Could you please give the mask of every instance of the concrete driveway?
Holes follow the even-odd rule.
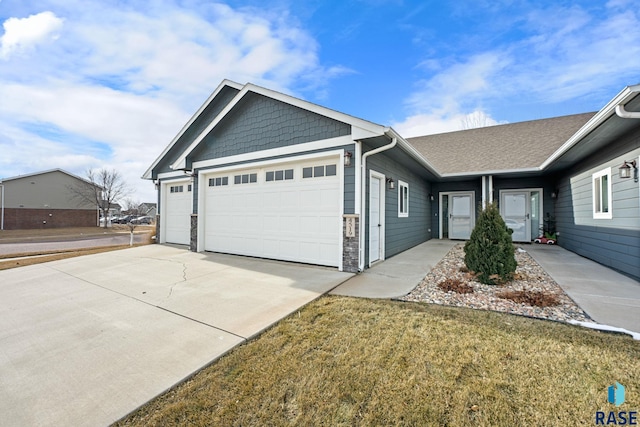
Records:
[[[352,274],[339,272],[333,269],[215,254],[192,253],[182,248],[158,245],[146,246],[58,261],[0,272],[0,412],[3,425],[64,425],[85,426],[108,425],[198,370],[213,360],[349,278]]]

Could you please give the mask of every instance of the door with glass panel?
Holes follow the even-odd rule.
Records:
[[[475,217],[474,212],[473,193],[451,193],[449,196],[449,204],[448,202],[449,211],[448,226],[450,239],[459,239],[464,240],[469,239],[472,230],[474,226]]]
[[[528,192],[505,192],[501,193],[501,213],[508,228],[513,229],[512,240],[515,242],[531,242],[529,202],[529,197]]]

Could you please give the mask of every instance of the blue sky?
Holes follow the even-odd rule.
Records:
[[[88,168],[116,167],[136,190],[132,197],[140,201],[154,200],[153,184],[138,179],[223,78],[266,86],[376,123],[392,126],[406,137],[462,129],[470,123],[493,124],[530,120],[599,110],[625,86],[640,83],[640,12],[633,1],[554,1],[482,0],[449,2],[384,0],[280,1],[122,0],[0,0],[0,178],[59,167],[82,176]]]

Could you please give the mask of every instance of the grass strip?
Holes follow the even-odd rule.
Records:
[[[564,324],[492,312],[397,301],[323,297],[280,322],[257,338],[237,348],[191,378],[118,422],[118,426],[143,426],[351,425],[546,426],[593,425],[596,411],[616,410],[607,401],[607,387],[617,380],[627,387],[627,410],[640,407],[640,345],[627,336],[598,332]]]

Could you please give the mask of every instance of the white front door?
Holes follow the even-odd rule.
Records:
[[[383,209],[384,187],[384,176],[379,175],[372,172],[370,177],[369,210],[369,264],[373,263],[379,260],[383,259],[383,246],[382,242],[383,238],[383,219],[382,215],[384,211]]]
[[[531,191],[501,191],[501,204],[500,208],[501,214],[508,228],[513,229],[512,240],[515,242],[531,242]]]
[[[463,193],[459,194],[450,194],[449,213],[449,238],[465,240],[470,238],[470,235],[474,225],[473,197],[473,193]]]

